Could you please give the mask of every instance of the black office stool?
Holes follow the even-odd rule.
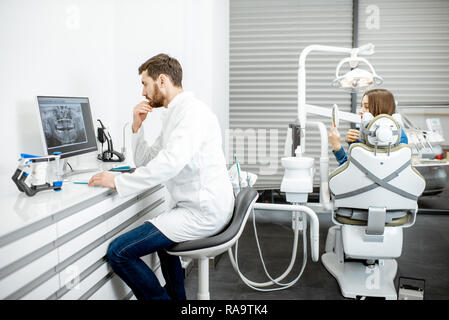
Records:
[[[233,214],[231,219],[227,226],[219,233],[208,238],[188,241],[180,243],[170,249],[167,252],[172,255],[183,256],[190,257],[194,259],[198,259],[198,291],[197,296],[198,300],[210,300],[209,285],[209,259],[214,257],[226,251],[234,245],[241,235],[251,211],[258,197],[257,190],[250,188],[245,188],[236,196]]]

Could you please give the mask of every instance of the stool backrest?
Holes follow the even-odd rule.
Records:
[[[247,219],[251,211],[250,208],[258,198],[258,194],[256,190],[252,188],[243,188],[238,194],[235,200],[234,207],[233,215],[230,221],[220,234],[224,234],[225,233],[229,236],[236,234],[240,231],[243,231]]]

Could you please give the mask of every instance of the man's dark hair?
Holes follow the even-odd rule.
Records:
[[[147,71],[147,74],[155,81],[159,75],[162,74],[169,76],[174,86],[182,87],[182,68],[180,64],[176,59],[171,57],[166,54],[161,53],[151,58],[141,65],[138,70],[140,76],[141,72]]]

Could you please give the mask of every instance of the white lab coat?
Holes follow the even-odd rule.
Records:
[[[116,190],[120,196],[126,196],[164,183],[171,197],[167,211],[150,220],[164,235],[174,242],[179,242],[207,237],[217,233],[228,223],[232,215],[234,204],[234,198],[232,186],[229,179],[222,147],[222,139],[219,124],[215,115],[206,104],[195,98],[192,92],[182,92],[173,98],[164,114],[161,133],[153,145],[149,146],[145,140],[143,127],[134,135],[132,141],[135,163],[138,168],[131,174],[127,173],[115,177]]]

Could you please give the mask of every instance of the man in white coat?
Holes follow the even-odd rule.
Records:
[[[222,139],[218,120],[208,106],[194,97],[193,93],[182,91],[182,68],[177,60],[164,54],[160,54],[151,58],[139,67],[143,88],[142,94],[147,100],[140,103],[133,109],[133,145],[134,157],[137,168],[134,173],[115,176],[107,172],[103,172],[92,177],[88,185],[99,185],[115,189],[121,197],[142,191],[160,184],[164,184],[171,197],[167,211],[115,239],[108,248],[108,256],[111,267],[131,288],[137,299],[143,300],[160,299],[185,299],[184,279],[179,257],[168,255],[165,250],[181,242],[211,236],[221,231],[231,219],[234,203],[233,191],[228,175],[222,147]],[[160,135],[150,147],[145,140],[142,123],[153,110],[161,107],[166,108]],[[163,289],[152,270],[139,258],[157,251],[161,264],[162,272],[167,284]]]

